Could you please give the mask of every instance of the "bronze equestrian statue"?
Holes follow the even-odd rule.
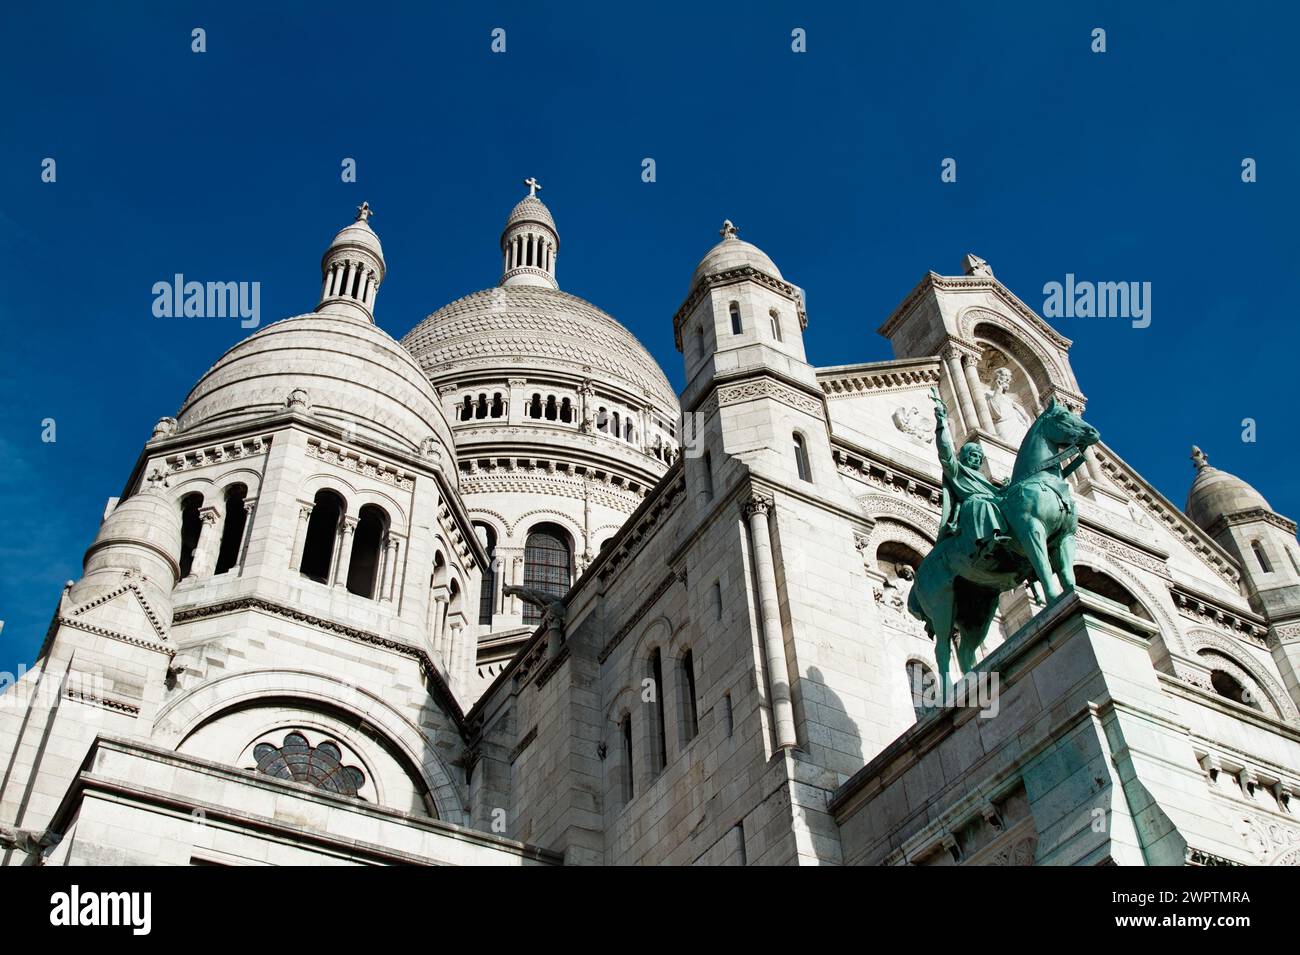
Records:
[[[1084,449],[1100,440],[1098,431],[1053,398],[1023,437],[1010,480],[1004,486],[991,482],[981,471],[984,455],[978,442],[967,442],[957,455],[947,428],[947,408],[935,390],[936,440],[944,476],[941,528],[935,546],[921,562],[908,599],[908,611],[923,622],[933,639],[940,683],[946,695],[954,626],[958,632],[957,663],[963,674],[973,668],[976,651],[985,640],[1001,594],[1027,581],[1040,581],[1049,602],[1075,587],[1073,565],[1077,510],[1066,478],[1083,462]]]

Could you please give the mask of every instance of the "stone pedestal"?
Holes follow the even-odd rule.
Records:
[[[1225,814],[1214,805],[1175,698],[1162,688],[1163,677],[1151,664],[1148,645],[1157,628],[1110,601],[1075,590],[1044,609],[978,665],[986,709],[939,707],[929,712],[839,789],[829,805],[840,830],[846,864],[1060,864],[1180,865],[1193,858],[1248,863],[1255,861]]]

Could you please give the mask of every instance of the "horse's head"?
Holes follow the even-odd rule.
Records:
[[[1086,422],[1053,397],[1048,407],[1044,410],[1035,423],[1034,429],[1042,439],[1052,446],[1054,450],[1072,446],[1082,449],[1097,443],[1100,437],[1096,428]]]

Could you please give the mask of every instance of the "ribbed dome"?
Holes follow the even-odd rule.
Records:
[[[553,218],[549,210],[543,202],[534,196],[530,195],[522,199],[512,210],[508,217],[505,228],[507,229],[520,222],[527,221],[538,222],[548,227],[553,231],[558,231]]]
[[[673,390],[657,363],[636,338],[615,319],[581,298],[548,287],[506,286],[473,293],[438,309],[400,340],[430,374],[497,368],[519,375],[527,368],[560,369],[579,376],[610,379],[633,391],[647,394],[660,408],[675,418],[678,406]]]
[[[1197,467],[1197,474],[1190,489],[1185,511],[1194,523],[1207,531],[1220,517],[1258,508],[1273,510],[1266,499],[1253,487],[1236,476],[1208,465],[1208,459],[1197,448],[1193,448],[1193,458]]]
[[[697,267],[691,281],[691,290],[703,277],[746,266],[752,267],[778,279],[783,279],[781,273],[769,257],[755,245],[739,239],[730,234],[708,251]]]
[[[425,438],[435,434],[445,447],[451,448],[450,431],[434,390],[412,357],[387,333],[369,322],[325,312],[293,317],[268,326],[228,350],[194,387],[177,416],[181,430],[247,420],[282,411],[295,388],[306,392],[311,414],[363,436],[408,451],[417,451]]]

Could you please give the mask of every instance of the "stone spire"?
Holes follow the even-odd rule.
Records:
[[[323,287],[316,311],[345,315],[374,323],[374,304],[378,288],[384,278],[386,267],[379,239],[367,222],[374,214],[367,201],[357,208],[356,219],[337,234],[324,254],[322,261]]]
[[[535,194],[543,187],[533,176],[523,182],[530,192],[511,211],[501,237],[500,244],[503,257],[503,273],[499,286],[530,286],[558,289],[555,273],[555,263],[559,246],[559,237],[553,218],[545,205]]]

